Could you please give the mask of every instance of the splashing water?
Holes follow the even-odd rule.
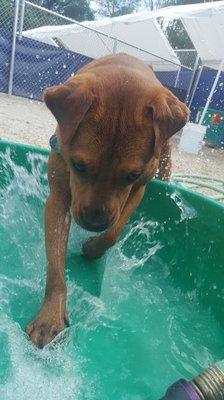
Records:
[[[68,309],[70,324],[61,342],[57,339],[43,350],[36,349],[28,340],[23,330],[40,307],[44,292],[45,278],[45,263],[43,220],[43,207],[47,194],[46,157],[35,154],[28,154],[29,172],[25,167],[16,165],[9,151],[0,156],[4,177],[0,191],[0,238],[1,242],[0,269],[0,400],[26,400],[30,399],[65,400],[143,400],[157,400],[171,383],[183,376],[187,378],[217,360],[222,351],[223,332],[214,318],[211,311],[203,307],[198,297],[197,286],[184,290],[177,284],[173,273],[176,263],[176,240],[166,225],[148,217],[146,212],[136,213],[135,219],[126,226],[120,242],[98,262],[87,262],[80,256],[82,243],[89,235],[74,224],[70,237],[67,261]],[[181,210],[180,225],[187,219],[192,219],[192,212],[179,199],[177,203]],[[175,255],[168,261],[166,254],[170,247]]]
[[[180,194],[181,193],[173,192],[170,197],[175,203],[177,205],[181,212],[180,221],[188,220],[194,218],[196,218],[197,214],[193,207],[188,204],[187,203],[187,202],[183,200]]]

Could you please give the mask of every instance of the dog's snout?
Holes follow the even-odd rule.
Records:
[[[107,229],[110,223],[110,221],[109,214],[104,206],[98,206],[94,207],[91,207],[84,209],[80,216],[80,219],[82,224],[85,229],[92,231],[99,232]]]

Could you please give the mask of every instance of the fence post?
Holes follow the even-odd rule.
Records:
[[[114,41],[113,50],[113,54],[116,54],[118,42],[117,40]]]
[[[203,121],[210,104],[211,101],[214,93],[216,89],[219,79],[223,69],[224,63],[224,58],[223,58],[220,63],[219,68],[218,70],[214,81],[205,106],[201,116],[198,124],[201,125],[203,124]]]
[[[13,82],[14,69],[15,59],[16,43],[17,27],[18,23],[19,7],[20,0],[15,0],[14,16],[13,29],[12,44],[11,55],[10,70],[9,77],[8,94],[11,95],[12,95]]]
[[[187,104],[190,109],[192,103],[197,89],[201,76],[204,66],[204,64],[202,64],[198,72],[196,80],[194,83],[193,91],[192,92],[191,97],[188,102],[188,104]]]
[[[19,40],[23,39],[22,38],[22,36],[24,21],[25,5],[25,0],[21,0],[21,6],[20,15],[19,30]]]
[[[174,87],[177,88],[178,83],[181,69],[181,67],[179,67],[177,71],[177,75],[175,81]]]
[[[185,103],[188,104],[189,98],[191,91],[194,81],[195,77],[198,67],[200,58],[199,55],[197,55],[194,66],[192,73],[191,79],[189,84],[186,96]]]

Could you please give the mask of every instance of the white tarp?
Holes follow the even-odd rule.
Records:
[[[145,12],[113,18],[109,18],[101,20],[88,22],[83,22],[84,27],[74,24],[59,26],[47,26],[23,32],[24,36],[50,44],[59,43],[67,49],[93,58],[97,58],[115,52],[124,52],[137,57],[149,64],[153,65],[155,70],[177,70],[179,67],[171,63],[162,61],[158,56],[171,61],[179,65],[179,60],[164,34],[156,19],[152,19],[152,13]],[[102,32],[109,36],[103,36],[85,28],[87,26]],[[113,40],[109,37],[112,36],[124,41],[127,45]],[[144,52],[130,46],[133,45],[145,50]],[[156,54],[156,57],[148,53]]]
[[[224,54],[224,0],[212,2],[168,7],[157,10],[153,12],[145,12],[108,19],[88,22],[82,24],[122,40],[131,45],[131,44],[141,48],[146,51],[174,62],[178,64],[179,62],[177,57],[157,22],[156,18],[161,17],[167,18],[171,20],[176,19],[181,19],[198,53],[204,64],[217,69]],[[24,32],[25,36],[51,44],[60,43],[66,48],[93,58],[97,58],[104,55],[115,52],[126,52],[142,59],[146,62],[153,65],[155,69],[175,70],[175,66],[165,63],[149,54],[137,50],[128,45],[120,44],[114,45],[114,41],[109,38],[93,32],[75,24],[62,26],[52,26],[42,27]]]
[[[161,17],[172,19],[181,19],[185,28],[195,47],[204,65],[218,69],[220,63],[224,56],[224,1],[215,1],[215,2],[169,7],[158,10],[154,15]]]

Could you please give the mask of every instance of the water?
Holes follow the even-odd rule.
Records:
[[[1,244],[0,263],[0,400],[7,400],[43,400],[115,400],[158,400],[170,384],[181,377],[189,378],[219,359],[223,354],[223,331],[210,308],[205,306],[199,295],[200,282],[196,283],[193,271],[184,271],[193,282],[185,287],[177,279],[178,240],[175,236],[180,228],[186,233],[196,214],[179,196],[173,196],[172,200],[180,210],[180,217],[174,224],[176,231],[152,218],[148,218],[144,210],[137,213],[133,221],[126,226],[120,242],[98,262],[86,262],[81,255],[81,244],[89,235],[74,224],[69,241],[66,276],[68,287],[68,310],[70,326],[62,336],[61,341],[57,339],[43,350],[36,349],[27,339],[24,328],[37,311],[43,298],[45,279],[45,263],[43,221],[43,206],[48,190],[44,156],[28,154],[30,173],[23,167],[15,165],[8,151],[2,158],[4,178],[0,192],[0,240]]]

